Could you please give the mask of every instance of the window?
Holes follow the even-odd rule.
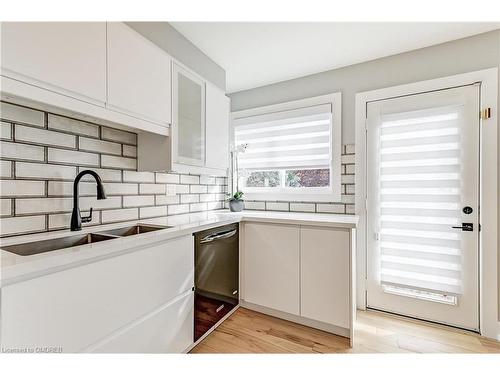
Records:
[[[245,150],[237,154],[237,184],[249,199],[300,201],[340,201],[340,93],[335,94],[233,113],[234,149]]]

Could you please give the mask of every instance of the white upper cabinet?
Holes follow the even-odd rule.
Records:
[[[103,106],[106,99],[106,24],[102,22],[1,22],[1,75],[28,83],[35,86],[83,100],[95,104]]]
[[[211,168],[225,170],[229,165],[229,123],[230,101],[223,91],[208,82],[206,85],[206,167]]]
[[[168,54],[123,23],[110,21],[107,25],[107,51],[108,67],[107,71],[108,87],[107,107],[148,121],[167,126],[171,123],[171,59]]]
[[[173,96],[172,107],[173,111],[172,134],[172,159],[173,163],[177,163],[194,166],[205,166],[205,82],[194,74],[174,63],[173,66]]]

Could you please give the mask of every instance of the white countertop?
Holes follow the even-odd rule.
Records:
[[[145,241],[152,242],[162,241],[181,236],[232,223],[243,221],[253,221],[303,225],[311,225],[350,228],[355,228],[359,218],[354,215],[348,215],[259,211],[245,211],[238,213],[233,213],[226,210],[213,211],[148,219],[104,225],[85,227],[80,232],[73,232],[66,230],[19,236],[0,239],[1,276],[3,285],[9,284],[50,273],[107,258],[124,252],[128,252],[144,246]],[[23,243],[59,238],[74,235],[99,232],[122,227],[138,223],[162,225],[172,227],[156,231],[84,245],[28,256],[23,256],[1,250],[2,247]]]

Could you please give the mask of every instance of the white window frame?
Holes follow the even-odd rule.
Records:
[[[233,112],[231,114],[231,149],[234,149],[234,121],[241,118],[309,107],[324,104],[330,104],[332,109],[331,139],[330,170],[330,187],[302,188],[251,188],[251,191],[241,190],[245,193],[244,198],[251,200],[277,200],[297,202],[340,202],[341,198],[341,149],[342,145],[341,134],[341,91],[329,94],[297,100],[266,106]],[[234,175],[230,178],[234,181]]]

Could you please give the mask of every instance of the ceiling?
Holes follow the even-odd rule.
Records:
[[[286,23],[238,22],[174,22],[170,24],[181,33],[227,72],[227,91],[230,93],[358,63],[445,42],[500,28],[500,23],[475,23],[471,22],[455,23],[419,23],[415,22],[399,23],[320,23],[290,22]]]

